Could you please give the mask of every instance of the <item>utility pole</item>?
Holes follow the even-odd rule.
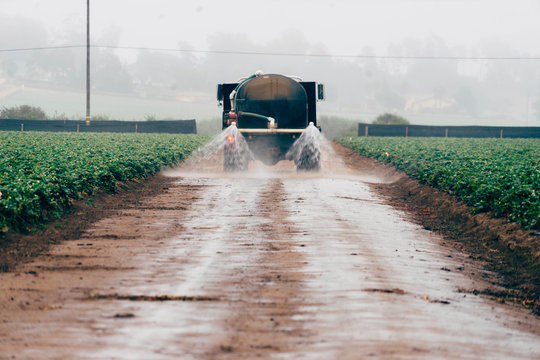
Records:
[[[90,0],[87,0],[87,42],[86,47],[87,53],[86,60],[86,125],[90,125],[90,118],[91,120],[90,113]]]

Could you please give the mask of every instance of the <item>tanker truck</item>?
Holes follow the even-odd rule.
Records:
[[[264,74],[259,71],[253,75],[233,83],[223,83],[217,85],[217,98],[219,105],[223,107],[222,116],[222,128],[237,127],[237,132],[226,137],[224,147],[224,171],[246,170],[249,160],[260,160],[265,164],[271,166],[284,159],[294,160],[297,168],[301,170],[315,170],[319,169],[320,149],[312,146],[296,151],[296,156],[291,154],[291,148],[295,142],[310,124],[317,128],[316,102],[324,99],[324,85],[311,81],[302,81],[299,77],[286,76],[278,74]],[[240,154],[236,153],[240,141],[245,142],[249,148],[248,154]]]

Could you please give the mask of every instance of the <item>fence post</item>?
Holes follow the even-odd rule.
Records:
[[[503,129],[501,129],[500,132],[500,137],[502,140],[503,136]]]
[[[135,133],[138,133],[138,124],[135,124]]]
[[[80,124],[77,124],[77,131],[75,132],[79,133],[79,130]]]
[[[448,136],[448,128],[445,128],[445,138],[449,137]]]
[[[368,137],[368,125],[366,125],[365,128],[365,137]]]
[[[24,125],[25,124],[21,123],[21,132],[25,131],[24,130]]]
[[[408,135],[408,125],[405,129],[405,136],[407,139]]]

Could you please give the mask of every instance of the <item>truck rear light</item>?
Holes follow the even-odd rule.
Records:
[[[233,135],[229,135],[228,137],[227,135],[227,142],[231,144],[233,144],[235,141],[235,137]]]

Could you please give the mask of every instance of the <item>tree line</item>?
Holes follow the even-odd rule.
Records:
[[[294,54],[329,54],[324,44],[310,43],[301,32],[290,31],[265,44],[257,43],[244,34],[215,34],[208,39],[209,50],[240,52],[248,50],[252,54],[204,53],[191,52],[188,44],[178,44],[184,51],[120,50],[96,47],[92,49],[92,91],[119,93],[173,99],[182,94],[198,93],[213,94],[217,83],[232,82],[259,69],[269,72],[301,76],[305,79],[325,83],[327,87],[327,100],[342,112],[353,110],[367,113],[404,112],[456,114],[470,116],[505,116],[515,119],[540,120],[540,68],[538,60],[461,60],[450,57],[514,56],[529,55],[517,53],[511,46],[495,42],[481,44],[476,50],[450,46],[441,38],[432,37],[422,40],[409,39],[389,47],[386,53],[396,58],[371,58],[367,57],[345,58],[327,56],[299,56]],[[0,58],[0,81],[41,83],[45,86],[79,90],[85,87],[85,51],[81,47],[27,52],[1,53]],[[47,42],[47,32],[33,30],[43,34],[41,38],[27,37],[28,29],[39,25],[26,23],[17,44],[30,45]],[[351,43],[351,54],[375,55],[375,50]],[[15,46],[14,39],[0,32],[0,43]],[[67,44],[81,38],[80,34],[69,34],[63,39]],[[117,36],[111,34],[98,41],[115,44]],[[279,53],[283,55],[260,55],[256,53]],[[434,57],[429,59],[413,58],[418,56]]]

